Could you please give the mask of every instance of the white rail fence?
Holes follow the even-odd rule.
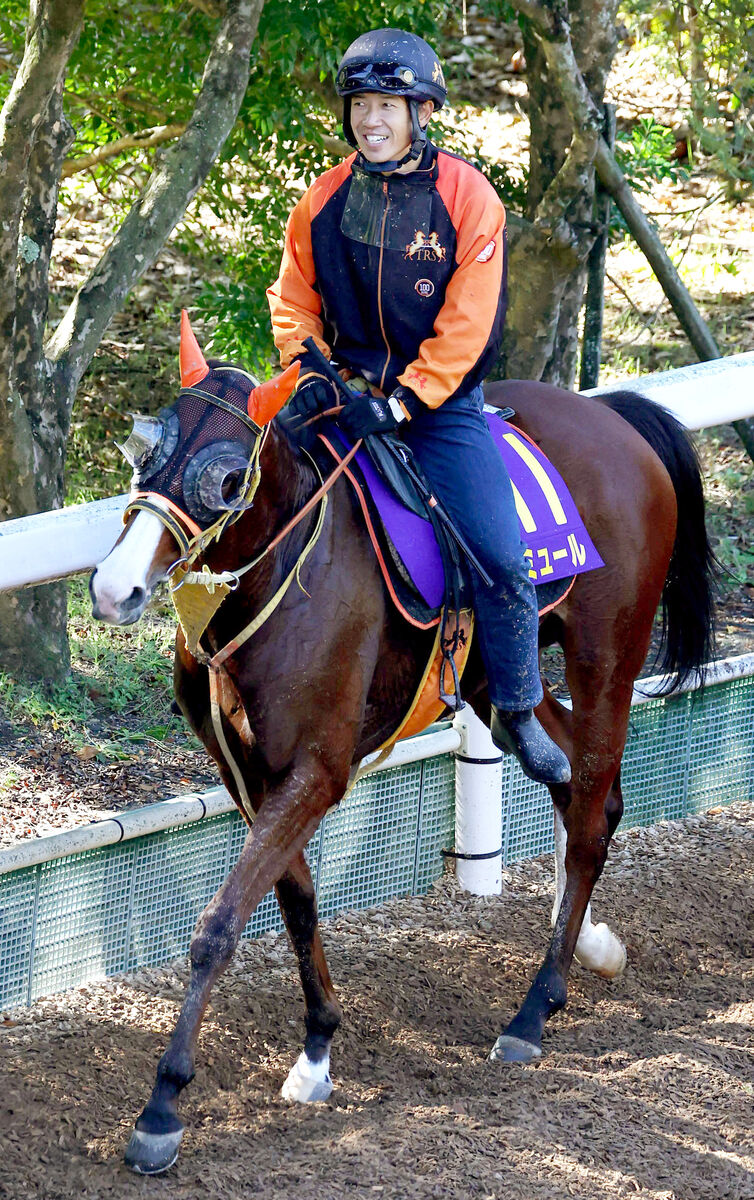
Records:
[[[108,553],[120,533],[126,494],[0,524],[0,591],[49,581],[92,569]],[[471,855],[488,853],[496,835],[501,779],[500,757],[481,723],[466,709],[452,728],[397,744],[381,771],[438,755],[458,752],[456,780],[456,850]],[[694,429],[725,423],[754,414],[754,352],[629,380],[587,394],[604,394],[627,387],[665,405],[687,428]],[[233,805],[225,790],[219,787],[201,796],[190,795],[169,800],[88,827],[20,844],[0,853],[0,874],[49,860],[227,812]],[[500,888],[500,857],[481,861],[458,860],[460,883],[470,891],[487,894]],[[754,655],[713,666],[710,682],[754,673]],[[634,705],[648,701],[661,683],[661,679],[644,680],[634,693]],[[477,761],[463,764],[466,757]]]
[[[198,795],[179,796],[66,832],[20,842],[0,852],[0,1006],[30,1003],[38,996],[185,953],[193,923],[239,852],[245,829],[223,787]],[[379,903],[390,896],[426,891],[442,869],[442,849],[455,841],[457,864],[460,886],[477,894],[499,894],[505,864],[552,848],[551,804],[546,789],[527,781],[514,762],[502,760],[481,723],[465,708],[452,725],[397,744],[389,759],[358,785],[348,802],[326,819],[309,849],[322,914]],[[627,825],[683,815],[735,799],[754,798],[754,653],[711,665],[705,693],[693,690],[669,700],[655,699],[660,679],[640,681],[633,696],[634,712],[624,763]],[[0,524],[0,591],[30,585],[89,570],[105,557],[121,530],[125,495]],[[754,414],[754,353],[616,384],[637,391],[669,408],[689,429],[721,424]],[[272,895],[261,904],[246,933],[250,937],[280,924]]]
[[[105,557],[119,535],[127,498],[126,494],[10,521],[0,524],[0,591],[41,583],[90,570]],[[652,375],[635,377],[622,383],[595,389],[587,394],[598,395],[625,389],[636,391],[669,409],[687,428],[694,430],[727,423],[754,415],[754,351]]]
[[[247,830],[223,788],[124,812],[87,827],[15,844],[0,854],[0,1009],[33,1003],[38,998],[92,980],[185,956],[197,918],[238,858]],[[552,805],[547,789],[526,779],[512,759],[479,762],[489,745],[487,731],[464,710],[454,726],[399,744],[393,764],[362,779],[345,802],[328,814],[306,850],[323,919],[345,909],[368,909],[396,896],[425,894],[442,874],[446,848],[483,859],[457,859],[460,886],[479,895],[500,893],[502,869],[515,861],[553,851]],[[621,829],[683,817],[735,801],[754,800],[754,654],[715,665],[708,687],[667,698],[651,697],[653,687],[645,682],[632,714],[621,774],[626,808]],[[260,903],[243,935],[254,938],[282,924],[273,892]]]

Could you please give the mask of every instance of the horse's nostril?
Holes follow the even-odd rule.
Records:
[[[134,587],[124,606],[126,608],[133,609],[143,605],[146,599],[146,590],[142,587]]]

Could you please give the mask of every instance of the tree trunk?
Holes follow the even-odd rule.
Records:
[[[206,177],[234,123],[246,89],[250,57],[263,0],[227,0],[192,116],[179,139],[160,157],[146,187],[88,280],[82,285],[53,335],[45,339],[49,290],[49,269],[63,161],[70,142],[70,128],[63,117],[61,98],[68,62],[82,25],[84,0],[39,0],[31,5],[25,58],[0,116],[0,377],[0,520],[62,506],[65,454],[76,388],[110,321],[136,281],[153,262]],[[58,678],[69,666],[64,584],[53,584],[0,596],[0,668],[42,679]]]
[[[53,58],[50,41],[58,47],[54,70],[41,80],[30,67],[26,89],[16,89],[16,114],[8,120],[7,137],[0,139],[5,162],[16,165],[14,172],[6,172],[6,202],[14,203],[11,227],[19,256],[0,246],[0,256],[10,294],[5,295],[5,327],[9,332],[1,367],[0,395],[6,398],[0,414],[0,519],[59,508],[64,500],[64,465],[68,424],[60,425],[54,405],[41,402],[50,391],[50,372],[43,346],[49,296],[49,264],[53,246],[61,169],[73,132],[62,111],[62,88],[67,60],[79,35],[81,5],[51,6],[73,23],[67,30],[59,28],[54,39],[43,25],[43,16],[51,20],[55,13],[37,11],[37,22],[31,24],[25,55],[35,67],[38,54]],[[66,583],[49,583],[45,586],[0,593],[0,670],[35,679],[58,680],[69,670]],[[29,110],[25,131],[19,125],[19,113]]]
[[[601,357],[604,308],[604,289],[611,206],[611,198],[601,186],[595,193],[595,210],[598,227],[598,232],[587,262],[587,282],[584,309],[584,326],[580,367],[579,390],[584,391],[598,386]],[[611,150],[615,147],[616,113],[614,104],[605,104],[604,109],[605,138]]]
[[[553,91],[562,98],[577,132],[558,175],[544,191],[535,214],[536,225],[542,224],[542,216],[548,197],[552,196],[557,207],[569,190],[564,184],[568,170],[575,174],[578,160],[591,153],[588,166],[597,172],[601,183],[620,209],[633,235],[649,261],[690,341],[702,361],[720,357],[716,343],[663,247],[660,239],[633,196],[611,150],[599,132],[602,122],[589,87],[589,72],[582,74],[574,57],[570,39],[549,8],[545,8],[536,0],[514,0],[517,8],[536,24],[547,65],[553,77]],[[546,362],[539,374],[535,373],[544,355],[544,347],[550,354],[558,331],[553,316],[557,307],[559,319],[562,304],[553,282],[553,289],[539,310],[540,325],[527,324],[527,310],[518,314],[522,359],[534,363],[531,378],[543,378],[548,368]],[[754,458],[754,419],[733,422],[733,426],[751,457]],[[536,312],[538,288],[547,283],[541,266],[533,288],[529,277],[524,282],[532,299],[532,312]],[[561,242],[551,233],[546,245],[554,259],[565,240],[564,229],[570,228],[566,221],[561,221]],[[524,247],[524,238],[532,238],[532,224],[519,231],[519,244]],[[508,370],[509,377],[524,373]],[[566,280],[561,287],[564,295],[568,286]]]
[[[593,214],[594,190],[594,158],[597,144],[596,125],[574,126],[563,98],[563,88],[569,86],[560,61],[552,59],[551,45],[568,43],[568,27],[556,6],[520,2],[514,4],[528,19],[524,24],[531,134],[529,180],[525,223],[511,221],[509,268],[510,304],[501,360],[503,376],[542,379],[565,387],[574,384],[578,353],[578,318],[583,300],[588,255],[596,233]],[[581,73],[596,105],[600,106],[616,43],[615,22],[618,1],[576,0],[570,4],[571,40],[576,56],[574,67]]]

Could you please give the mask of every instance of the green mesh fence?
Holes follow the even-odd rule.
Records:
[[[99,849],[86,851],[0,876],[0,1008],[32,1003],[35,998],[113,974],[185,955],[197,917],[224,880],[240,852],[248,829],[237,813],[232,812]],[[424,894],[442,872],[442,848],[452,843],[454,818],[454,762],[450,754],[362,779],[342,805],[327,816],[306,850],[317,889],[320,914],[326,917],[344,908],[367,908],[399,895]],[[283,926],[273,892],[264,897],[243,934],[251,938]]]
[[[621,779],[625,808],[620,829],[683,817],[736,800],[754,799],[754,676],[745,676],[674,697],[649,701],[633,707],[621,771]],[[552,807],[548,789],[527,779],[510,759],[505,760],[503,775],[503,864],[549,852],[554,849]]]
[[[236,813],[231,813],[0,875],[0,1008],[29,1004],[37,998],[90,980],[185,955],[197,916],[221,884],[240,851],[247,829]],[[443,872],[442,848],[452,845],[454,821],[454,759],[448,754],[362,779],[343,804],[326,818],[307,850],[323,918],[345,908],[367,908],[396,896],[425,893]],[[754,799],[754,676],[714,684],[704,692],[645,703],[633,709],[622,774],[626,810],[624,826],[680,817],[735,800]],[[527,780],[511,760],[506,760],[503,779],[503,863],[553,850],[552,811],[548,790]],[[244,933],[248,938],[282,926],[273,892],[259,906]]]

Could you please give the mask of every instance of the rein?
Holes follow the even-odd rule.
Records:
[[[210,574],[188,572],[175,589],[181,586],[185,582],[201,582],[208,586],[214,582],[228,582],[234,578],[237,585],[243,575],[255,567],[273,550],[281,543],[284,539],[313,509],[317,502],[325,498],[327,493],[355,455],[361,445],[360,439],[344,457],[333,472],[323,482],[320,472],[313,459],[307,454],[322,484],[288,523],[272,540],[262,552],[246,565],[233,572],[224,572],[217,577]],[[184,560],[178,560],[178,564],[173,564],[171,571]]]
[[[170,593],[190,654],[208,669],[212,723],[217,740],[237,787],[243,814],[249,824],[253,822],[254,814],[243,776],[226,739],[222,721],[223,712],[240,737],[250,745],[254,739],[240,696],[225,664],[266,622],[279,606],[295,578],[301,588],[300,571],[320,537],[324,525],[329,491],[359,449],[361,441],[357,442],[324,481],[314,459],[308,455],[320,484],[311,497],[254,559],[235,571],[212,572],[206,564],[201,571],[191,567],[214,540],[219,540],[228,525],[250,510],[261,476],[260,458],[268,430],[259,430],[242,488],[244,506],[224,513],[204,532],[174,503],[157,493],[135,493],[125,510],[124,519],[138,510],[152,512],[174,537],[182,553],[168,570]],[[313,532],[284,581],[258,614],[233,638],[212,655],[202,647],[201,640],[210,622],[229,593],[237,589],[243,576],[260,564],[313,510],[318,503],[320,507]]]
[[[300,570],[321,535],[328,502],[328,492],[356,452],[359,442],[324,482],[316,465],[311,459],[321,483],[320,486],[302,508],[273,539],[262,552],[244,567],[233,573],[237,585],[241,576],[255,567],[320,503],[320,509],[313,532],[285,580],[263,608],[240,632],[213,655],[209,655],[197,642],[195,658],[209,669],[210,707],[214,731],[226,762],[233,776],[241,801],[242,811],[249,825],[253,824],[254,812],[248,794],[242,772],[228,744],[222,724],[222,715],[224,708],[237,734],[251,744],[253,736],[241,699],[225,665],[230,658],[261,628],[281,603],[294,579],[303,587],[300,580]],[[175,594],[181,583],[172,592],[175,607],[178,612]],[[205,582],[200,573],[201,583]]]

